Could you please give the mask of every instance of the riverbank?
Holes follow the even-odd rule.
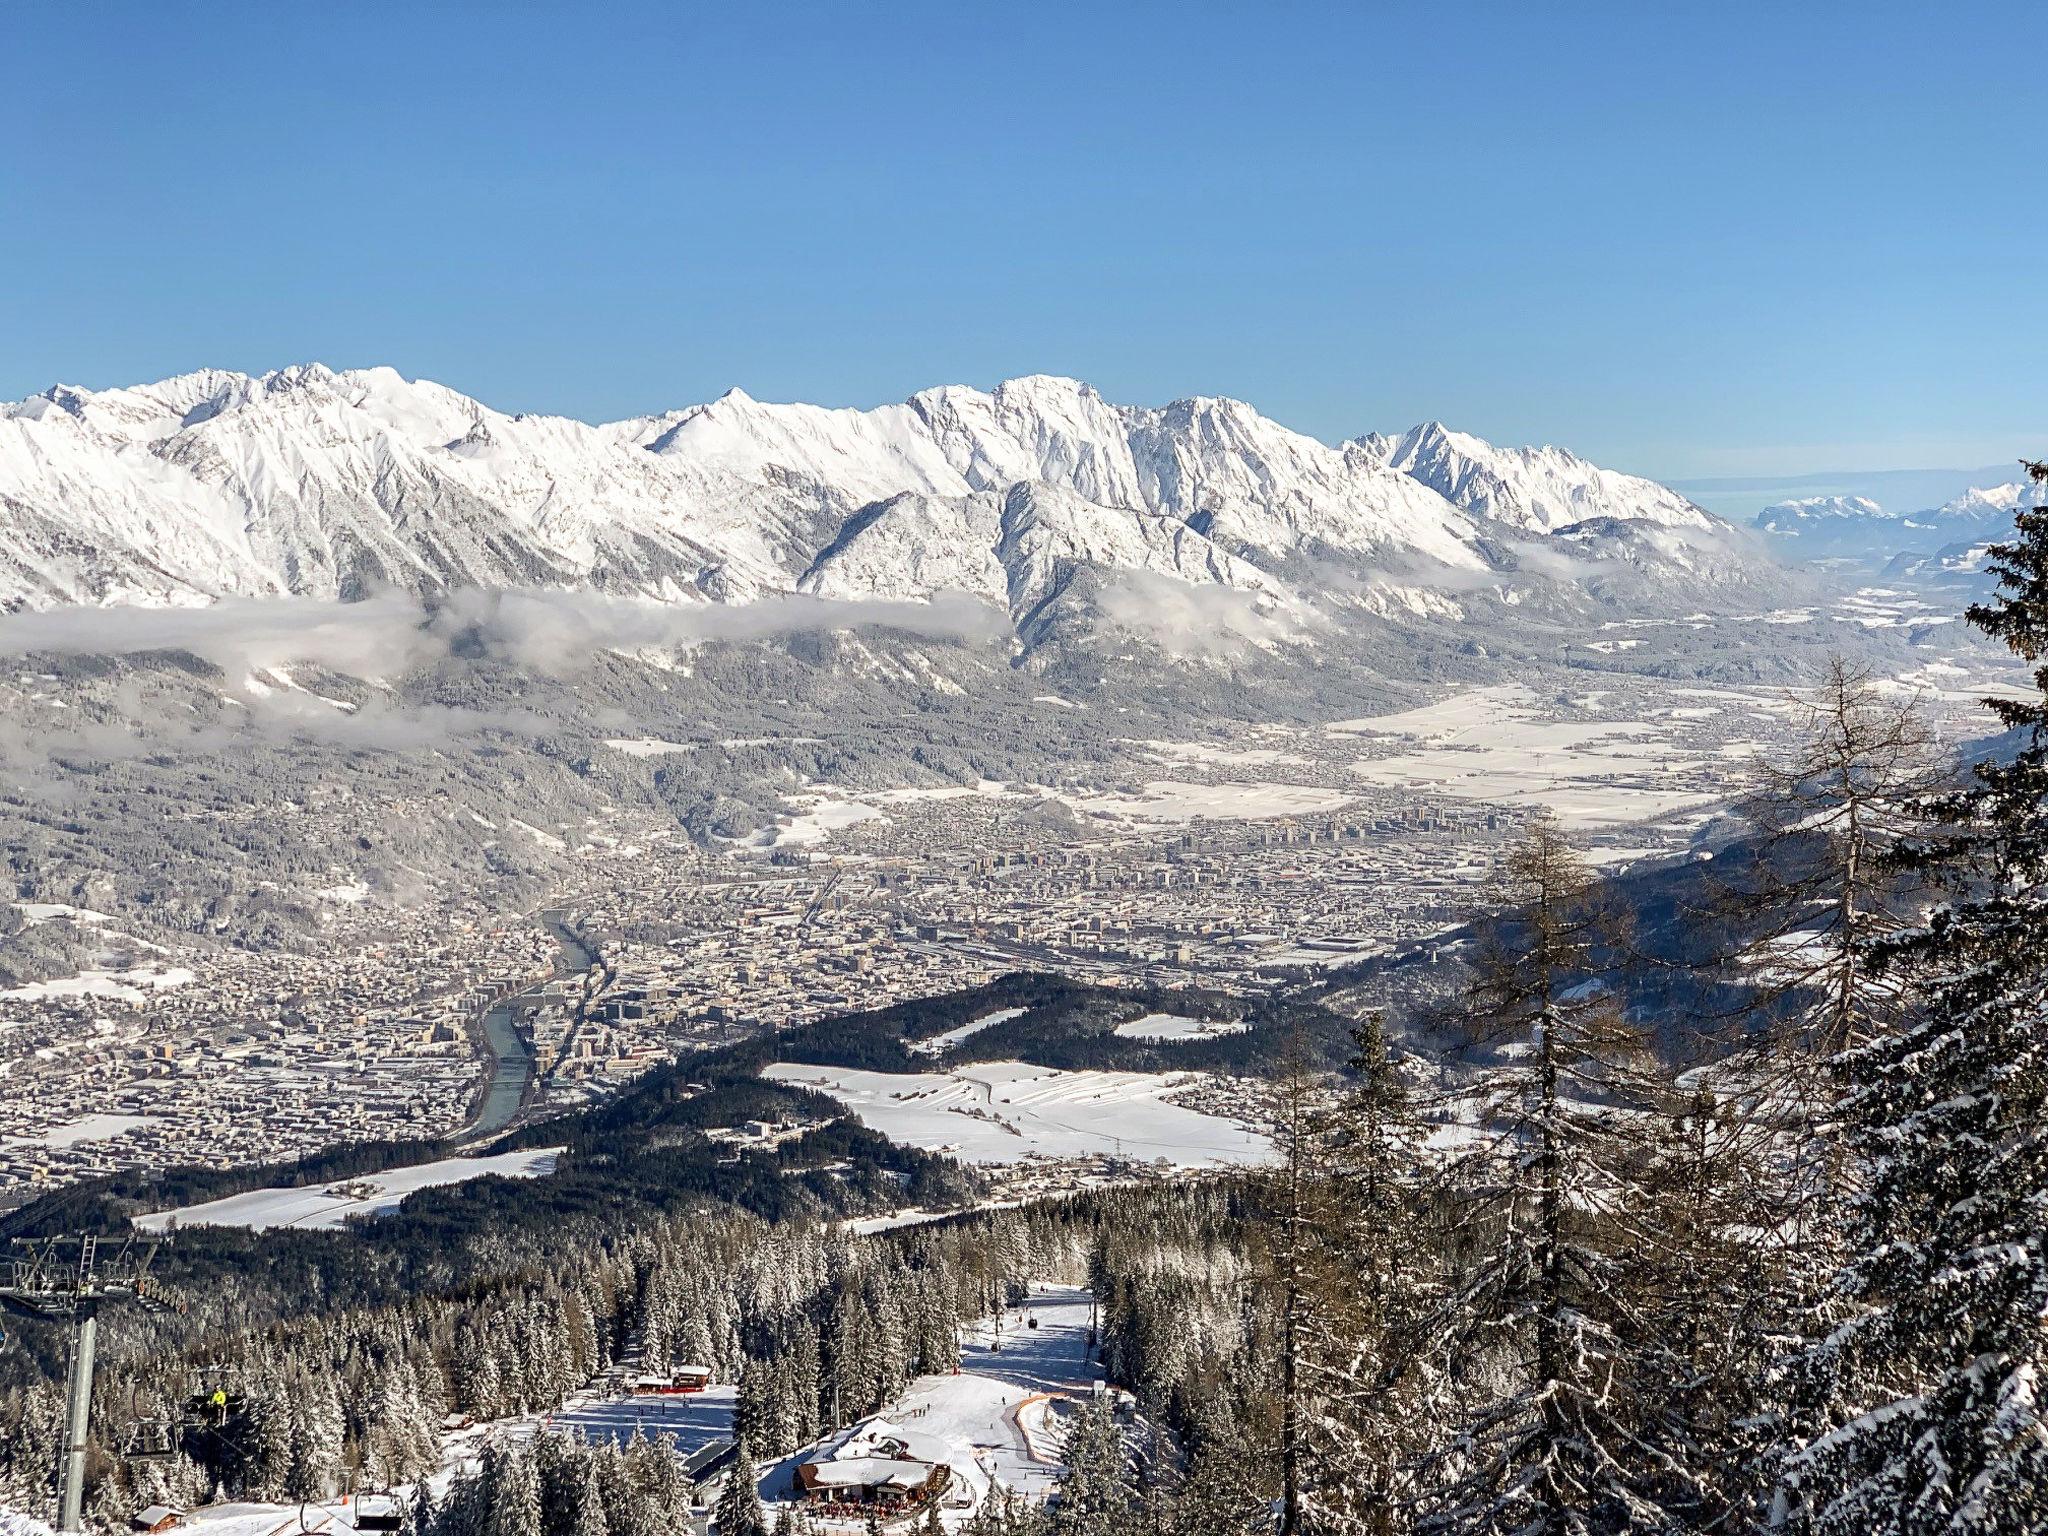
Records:
[[[538,914],[557,944],[560,956],[548,981],[512,994],[486,1010],[482,1018],[485,1050],[490,1062],[490,1076],[473,1118],[457,1139],[467,1142],[485,1139],[509,1127],[530,1100],[534,1084],[536,1063],[531,1040],[516,1022],[521,1007],[535,997],[542,987],[588,971],[596,962],[596,955],[567,924],[563,913],[556,908]]]

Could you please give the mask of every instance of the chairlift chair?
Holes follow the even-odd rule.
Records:
[[[356,1496],[351,1513],[354,1529],[360,1532],[400,1532],[404,1525],[404,1509],[399,1497],[387,1490],[360,1493]]]
[[[174,1457],[178,1450],[174,1428],[167,1420],[134,1420],[126,1427],[120,1452],[121,1459],[132,1462],[169,1460]]]
[[[245,1405],[244,1393],[229,1387],[229,1373],[223,1365],[204,1365],[189,1370],[187,1378],[185,1412],[188,1417],[215,1429],[223,1427],[228,1420],[240,1415]]]
[[[130,1413],[122,1434],[120,1456],[127,1461],[168,1460],[178,1451],[177,1423],[168,1414],[147,1412],[142,1401],[142,1389],[138,1386],[131,1389]]]

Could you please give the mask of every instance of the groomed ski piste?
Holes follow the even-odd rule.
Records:
[[[993,1486],[1007,1488],[1036,1503],[1054,1492],[1065,1470],[1059,1458],[1071,1414],[1093,1394],[1097,1371],[1090,1342],[1091,1296],[1082,1286],[1037,1285],[1020,1305],[963,1328],[960,1372],[921,1376],[864,1424],[902,1431],[915,1453],[942,1456],[969,1493],[968,1501],[942,1505],[941,1521],[949,1531],[963,1525]],[[526,1439],[543,1430],[624,1445],[637,1433],[653,1440],[671,1434],[679,1458],[731,1435],[736,1389],[727,1383],[690,1396],[661,1399],[622,1397],[603,1391],[578,1394],[553,1413],[496,1421],[451,1434],[444,1442],[444,1469],[430,1483],[438,1499],[458,1472],[473,1468],[491,1436]],[[216,1536],[289,1536],[303,1529],[343,1536],[355,1530],[347,1503],[337,1499],[304,1506],[228,1503],[190,1511],[177,1527]],[[796,1501],[795,1468],[847,1436],[843,1429],[758,1470],[760,1495],[772,1521],[780,1505]],[[862,1519],[822,1518],[813,1510],[816,1527],[830,1536],[851,1536],[866,1529]],[[26,1522],[18,1536],[44,1536],[47,1528]],[[0,1523],[0,1536],[17,1536],[16,1528]],[[409,1500],[410,1486],[392,1492]]]

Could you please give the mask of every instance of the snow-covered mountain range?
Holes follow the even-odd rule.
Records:
[[[1675,492],[1650,480],[1606,470],[1557,447],[1505,449],[1431,421],[1395,438],[1376,433],[1355,441],[1370,459],[1417,479],[1465,511],[1535,533],[1550,533],[1591,520],[1641,521],[1705,532],[1717,525],[1713,516]]]
[[[1820,496],[1784,501],[1765,508],[1756,518],[1755,527],[1804,559],[1840,559],[1885,565],[1892,575],[1953,571],[1959,562],[1975,568],[1969,554],[2003,538],[2011,531],[2016,510],[2041,503],[2042,486],[2017,481],[1988,487],[1973,488],[1936,507],[1907,513],[1892,512],[1866,496]]]
[[[1549,448],[1503,449],[1435,424],[1332,446],[1282,427],[1237,400],[1195,397],[1159,409],[1117,405],[1073,379],[1027,376],[985,391],[950,385],[868,411],[758,402],[736,389],[705,405],[607,424],[498,412],[456,391],[383,368],[337,372],[309,364],[255,377],[209,369],[138,387],[96,391],[60,386],[0,409],[0,610],[78,603],[193,604],[229,596],[353,597],[391,586],[422,594],[463,585],[570,587],[677,602],[742,601],[785,591],[851,598],[913,598],[964,590],[1003,606],[1026,638],[1067,603],[1150,582],[1225,589],[1279,610],[1333,592],[1380,613],[1443,613],[1482,590],[1518,601],[1539,584],[1581,600],[1622,565],[1720,579],[1732,530],[1673,491]]]

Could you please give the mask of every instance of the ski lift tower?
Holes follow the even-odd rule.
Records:
[[[103,1246],[98,1238],[87,1234],[72,1238],[12,1239],[13,1256],[0,1286],[0,1301],[31,1315],[70,1321],[72,1335],[67,1377],[67,1405],[61,1467],[61,1510],[58,1531],[73,1532],[82,1530],[82,1502],[92,1390],[98,1309],[107,1301],[132,1301],[150,1309],[164,1306],[151,1292],[147,1271],[159,1245],[155,1240],[143,1242],[132,1236]]]

